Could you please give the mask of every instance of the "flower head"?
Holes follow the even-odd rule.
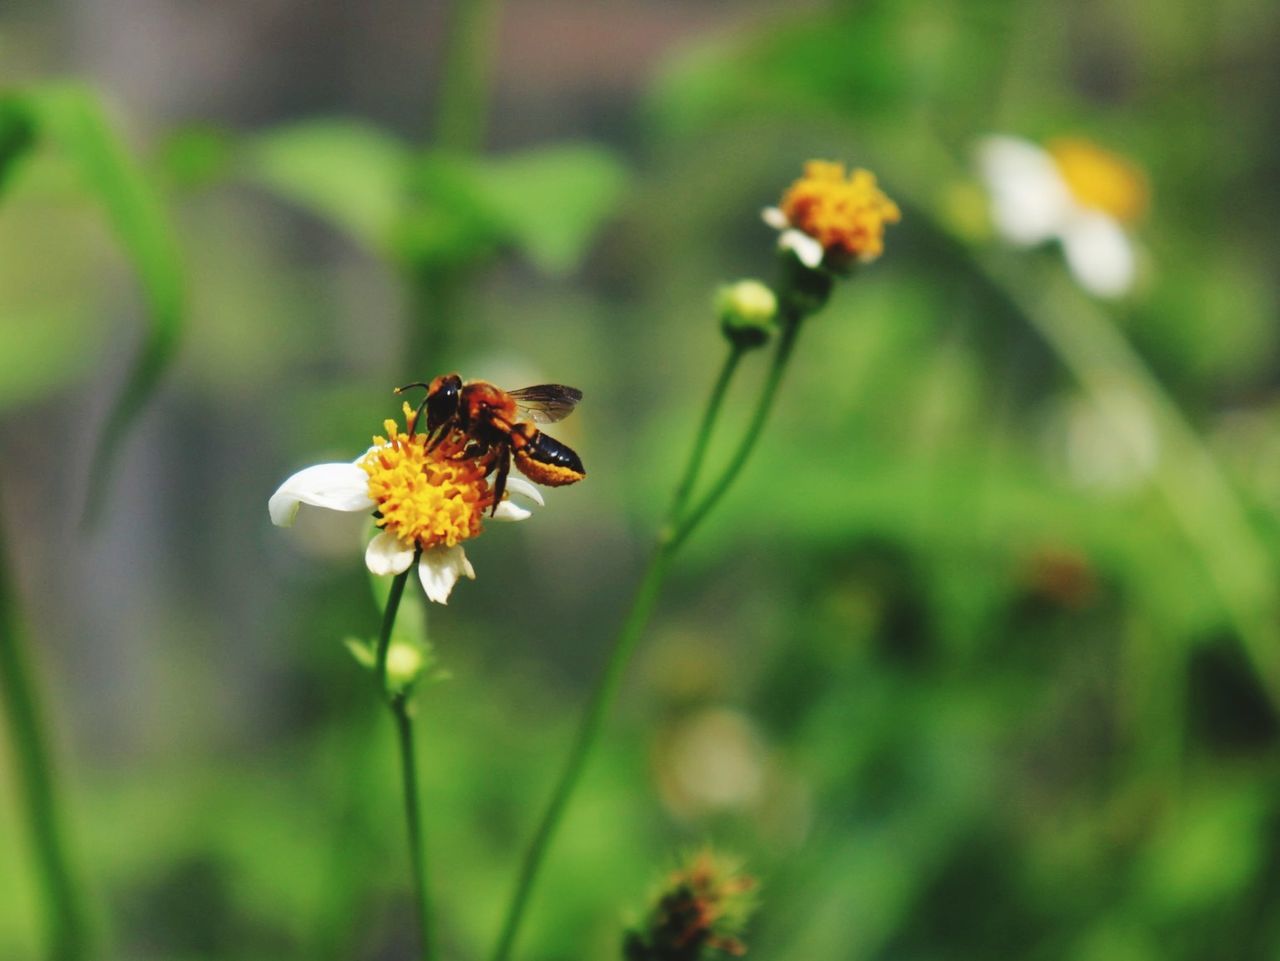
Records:
[[[1126,229],[1139,219],[1147,207],[1149,194],[1145,177],[1135,165],[1085,140],[1072,137],[1051,141],[1046,149],[1022,139],[1006,136],[986,137],[978,147],[978,168],[989,195],[992,221],[998,234],[1014,245],[1028,247],[1054,240],[1061,242],[1068,265],[1080,285],[1099,297],[1121,296],[1131,288],[1136,274],[1136,252]]]
[[[780,247],[791,250],[804,266],[814,269],[823,266],[838,271],[846,269],[856,262],[871,262],[883,253],[883,236],[886,225],[899,222],[901,213],[897,205],[879,189],[874,175],[865,169],[855,169],[846,175],[846,167],[840,163],[814,160],[806,163],[803,176],[788,188],[777,207],[766,208],[763,215],[766,223],[782,231],[779,240]]]
[[[290,526],[301,503],[341,511],[373,511],[379,531],[368,544],[365,557],[369,570],[376,574],[398,574],[408,569],[417,555],[419,577],[429,599],[444,604],[459,577],[476,577],[461,543],[480,533],[486,513],[492,508],[494,493],[486,478],[491,466],[485,459],[466,455],[463,440],[450,438],[430,448],[426,435],[414,431],[414,415],[408,404],[403,407],[407,429],[403,433],[393,419],[384,422],[385,436],[374,436],[372,447],[353,463],[329,463],[306,468],[288,478],[269,500],[269,513],[276,526]],[[541,505],[544,501],[535,487],[517,476],[507,480],[507,492]],[[496,520],[524,520],[532,512],[505,498],[491,515]]]
[[[623,947],[625,961],[709,961],[726,956],[739,957],[747,952],[741,936],[755,907],[755,879],[742,873],[736,864],[704,849],[670,875],[657,896],[643,922],[626,932]]]

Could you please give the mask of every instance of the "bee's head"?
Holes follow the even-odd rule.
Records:
[[[462,381],[458,374],[437,376],[430,384],[426,401],[427,419],[427,433],[432,433],[454,418],[458,413]]]

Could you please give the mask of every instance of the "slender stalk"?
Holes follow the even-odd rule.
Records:
[[[588,702],[564,767],[524,858],[496,947],[492,955],[493,961],[504,961],[509,956],[520,926],[530,894],[550,843],[557,829],[614,700],[626,665],[651,615],[670,564],[673,552],[664,544],[654,552],[596,687]]]
[[[395,577],[392,583],[385,608],[380,632],[376,658],[376,683],[380,696],[388,697],[387,684],[387,661],[391,637],[406,582],[410,572],[416,568],[419,554],[415,553],[414,559],[409,568]]]
[[[461,152],[470,152],[480,148],[486,121],[497,25],[502,0],[454,0],[449,21],[435,122],[435,142],[440,147]]]
[[[40,884],[43,891],[49,958],[53,961],[80,961],[87,956],[86,914],[79,887],[70,865],[61,821],[59,796],[35,683],[23,649],[14,587],[10,584],[3,540],[0,536],[0,689],[7,712],[15,762]]]
[[[786,320],[757,405],[749,425],[737,450],[721,475],[706,494],[695,505],[669,534],[667,545],[673,551],[681,545],[721,499],[737,477],[753,450],[769,414],[784,372],[793,350],[802,321],[799,317],[791,317]]]
[[[411,712],[406,698],[397,695],[392,701],[391,706],[396,722],[401,761],[405,814],[419,928],[422,960],[429,961],[433,956],[430,917],[430,907],[426,874],[425,846],[423,842],[416,758]]]
[[[508,961],[537,875],[616,697],[624,671],[653,611],[676,552],[730,486],[748,458],[771,407],[801,324],[799,316],[789,317],[748,429],[724,472],[696,508],[673,528],[695,481],[728,386],[741,355],[736,348],[728,358],[712,392],[690,458],[672,504],[668,525],[663,528],[600,678],[586,706],[566,762],[525,856],[491,961]]]
[[[429,895],[427,889],[416,758],[414,746],[410,705],[405,694],[387,691],[387,661],[391,638],[407,579],[417,565],[418,554],[414,554],[414,562],[393,580],[388,596],[377,647],[376,676],[379,695],[386,698],[396,724],[404,799],[404,806],[415,895],[415,908],[419,926],[422,960],[430,961],[432,954]]]
[[[700,425],[688,463],[674,493],[666,521],[667,528],[674,524],[685,506],[695,484],[708,448],[711,435],[732,378],[745,351],[741,344],[735,342],[730,344],[730,349],[714,386]]]

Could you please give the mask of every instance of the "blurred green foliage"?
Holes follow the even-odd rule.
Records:
[[[193,125],[138,165],[172,202],[191,286],[190,345],[151,448],[171,505],[199,498],[201,511],[129,508],[169,572],[139,574],[152,634],[129,640],[148,666],[122,747],[95,753],[87,707],[67,709],[77,832],[116,956],[139,959],[407,957],[412,945],[391,738],[341,640],[369,636],[377,622],[354,536],[266,531],[265,497],[293,467],[358,452],[395,404],[400,345],[424,316],[398,285],[425,266],[458,274],[458,290],[430,322],[449,328],[449,362],[474,377],[575,382],[588,398],[558,434],[582,453],[591,475],[518,530],[494,529],[473,550],[478,573],[428,625],[435,653],[455,679],[425,689],[420,721],[429,844],[443,941],[450,957],[478,958],[488,949],[514,869],[679,464],[722,349],[709,298],[718,282],[770,270],[772,235],[756,219],[811,155],[871,166],[905,212],[882,261],[862,272],[806,330],[776,413],[746,474],[684,556],[615,722],[547,866],[520,949],[528,960],[618,956],[625,919],[671,851],[708,838],[740,854],[763,885],[750,956],[768,960],[1009,958],[1085,961],[1263,961],[1280,951],[1280,724],[1275,705],[1280,460],[1274,228],[1278,13],[1270,3],[851,1],[737,12],[724,28],[682,44],[632,102],[615,105],[616,143],[509,144],[482,156],[445,155],[364,120],[297,120],[255,131]],[[67,196],[65,170],[39,146],[30,106],[0,105],[0,401],[14,432],[61,405],[107,344],[96,238]],[[990,237],[968,158],[977,136],[1083,134],[1145,166],[1155,202],[1139,232],[1144,284],[1119,304],[1095,304],[1069,283],[1057,251],[1010,251]],[[178,305],[173,240],[117,210],[112,221],[147,288],[152,318]],[[32,893],[24,870],[0,870],[0,957],[35,958]],[[47,666],[65,693],[86,690],[63,676],[93,635],[53,644]],[[20,850],[11,791],[0,790],[0,851]],[[40,484],[42,466],[5,466],[6,491]],[[50,568],[28,532],[27,584],[46,584]],[[748,410],[754,367],[729,405]],[[99,664],[105,686],[139,683]],[[333,235],[353,239],[361,254],[325,245]],[[299,224],[267,196],[308,211]]]

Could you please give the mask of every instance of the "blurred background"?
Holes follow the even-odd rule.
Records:
[[[857,275],[805,329],[774,417],[742,479],[682,556],[537,891],[519,949],[528,960],[617,957],[622,929],[676,853],[706,840],[739,855],[762,884],[762,907],[748,940],[757,959],[1266,959],[1280,954],[1280,411],[1275,224],[1280,216],[1280,9],[1266,0],[983,0],[820,2],[481,0],[471,3],[123,0],[8,0],[0,11],[0,88],[99,105],[116,160],[94,164],[56,122],[0,172],[0,521],[22,621],[50,721],[69,832],[107,957],[137,959],[410,958],[414,942],[391,729],[341,641],[374,633],[379,611],[361,560],[365,521],[305,510],[293,531],[270,528],[266,498],[300,466],[355,456],[398,406],[391,387],[451,370],[511,387],[550,380],[582,387],[587,399],[555,435],[579,450],[591,475],[520,527],[496,527],[469,549],[479,576],[431,612],[430,636],[452,679],[424,690],[418,716],[430,856],[444,956],[472,960],[488,952],[515,869],[630,595],[724,350],[710,303],[718,282],[772,272],[774,235],[758,219],[811,156],[871,167],[904,210],[881,261]],[[1126,295],[1102,301],[1079,289],[1055,244],[1018,250],[993,233],[972,155],[984,135],[1088,138],[1140,168],[1152,200],[1130,232],[1140,269]],[[0,745],[0,958],[40,957],[39,903],[7,739]],[[92,454],[140,349],[173,358],[122,433],[110,473],[91,472]],[[732,397],[725,437],[733,440],[762,371],[753,365]],[[91,495],[100,501],[94,528],[79,523]]]

